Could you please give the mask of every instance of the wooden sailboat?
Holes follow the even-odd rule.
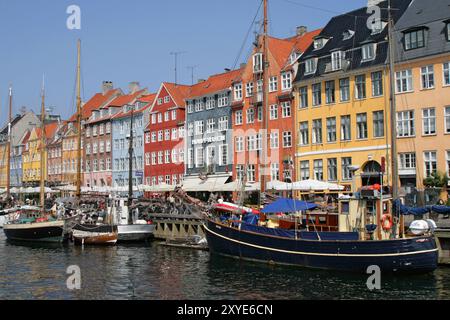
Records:
[[[212,215],[206,219],[205,229],[210,252],[239,259],[257,261],[267,263],[284,264],[311,268],[346,271],[361,272],[366,273],[368,267],[374,265],[378,266],[382,272],[402,272],[425,273],[437,269],[438,251],[434,235],[428,232],[418,236],[405,236],[401,227],[399,232],[395,228],[392,237],[380,237],[376,239],[366,238],[367,233],[347,231],[321,232],[314,230],[289,230],[278,228],[271,228],[255,224],[246,223],[232,218],[227,220],[221,219]],[[393,125],[392,143],[394,188],[393,200],[397,199],[398,193],[396,158],[396,142],[395,125]],[[391,78],[394,70],[393,45],[393,22],[389,13],[389,26],[390,60]],[[267,0],[264,0],[264,43],[267,41]],[[278,207],[276,212],[296,213],[307,209],[297,210],[300,206],[294,206],[283,211]],[[391,89],[391,111],[395,124],[395,101],[394,90]],[[264,72],[267,72],[267,47],[266,46],[263,54],[264,64]],[[382,198],[378,204],[381,209],[386,204],[386,209],[393,203],[385,203]],[[265,191],[264,179],[261,186],[261,193]],[[267,108],[263,115],[267,116]],[[401,218],[395,217],[401,222]]]
[[[115,245],[118,239],[118,235],[117,226],[114,225],[113,219],[109,216],[108,224],[94,225],[79,224],[72,228],[72,238],[75,244],[88,245]],[[80,64],[81,56],[81,41],[78,39],[77,50],[77,98],[76,102],[77,106],[77,140],[78,144],[77,155],[77,168],[76,195],[79,204],[81,200],[81,168],[82,154],[81,150],[82,134],[82,123],[81,88],[81,74],[80,70],[81,66]]]
[[[34,207],[21,207],[14,213],[20,217],[12,221],[8,222],[3,226],[4,232],[8,240],[20,241],[45,242],[62,242],[64,239],[64,228],[65,224],[64,220],[59,220],[46,213],[45,204],[45,178],[44,174],[45,170],[45,146],[46,142],[45,133],[45,88],[43,83],[42,90],[41,117],[41,129],[40,152],[41,159],[40,164],[40,208]],[[9,153],[11,138],[10,135],[8,138],[8,174],[10,171],[10,151]],[[10,90],[10,109],[11,111],[12,90]],[[11,118],[10,116],[9,129],[9,135],[11,134]],[[9,195],[9,173],[8,176],[8,185],[7,189]]]

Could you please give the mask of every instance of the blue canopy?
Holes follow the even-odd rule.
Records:
[[[310,203],[302,201],[284,198],[282,198],[266,206],[262,211],[262,213],[294,213],[300,211],[311,210],[317,208],[317,205]]]
[[[450,214],[450,207],[444,206],[429,206],[420,208],[412,207],[408,207],[402,204],[401,204],[400,200],[395,200],[393,205],[394,207],[394,213],[398,213],[399,210],[402,215],[411,215],[418,216],[433,212],[440,214]]]

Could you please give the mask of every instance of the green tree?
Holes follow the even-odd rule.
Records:
[[[433,173],[423,181],[423,183],[426,187],[431,188],[442,188],[446,186],[447,186],[449,180],[448,176],[444,173],[438,172],[434,173]]]

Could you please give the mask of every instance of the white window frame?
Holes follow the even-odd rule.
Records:
[[[422,109],[422,135],[426,136],[435,135],[436,135],[437,131],[436,114],[436,109],[432,107],[430,108],[426,108]],[[426,132],[426,127],[428,127],[429,132]],[[431,130],[431,128],[434,128],[434,131]]]

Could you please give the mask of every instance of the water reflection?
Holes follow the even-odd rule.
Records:
[[[441,268],[431,274],[416,276],[382,277],[382,291],[368,291],[366,284],[367,276],[319,271],[290,267],[271,266],[257,263],[244,262],[217,256],[210,256],[209,252],[163,247],[156,243],[124,245],[113,247],[76,247],[69,245],[48,246],[10,243],[0,233],[0,299],[174,299],[250,299],[254,300],[277,299],[450,299],[450,268]],[[79,265],[82,273],[82,289],[78,291],[69,291],[66,286],[67,275],[66,270],[69,265]]]

